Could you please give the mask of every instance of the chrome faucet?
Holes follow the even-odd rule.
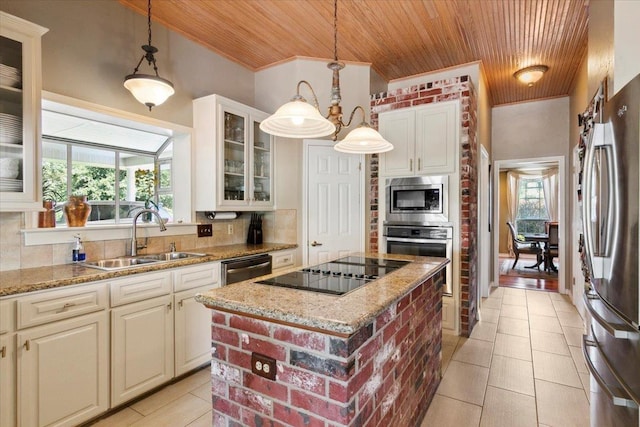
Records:
[[[133,217],[132,232],[131,252],[131,256],[137,256],[137,248],[138,250],[137,243],[137,220],[142,214],[147,213],[153,214],[157,219],[159,223],[160,231],[162,232],[166,231],[166,227],[163,221],[158,212],[158,211],[150,209],[142,209]]]

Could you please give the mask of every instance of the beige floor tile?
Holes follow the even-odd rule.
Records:
[[[488,385],[532,396],[535,396],[532,362],[501,356],[494,356],[490,367]]]
[[[172,427],[185,426],[199,418],[211,410],[211,405],[198,397],[194,396],[190,394],[186,394],[166,405],[161,407],[157,410],[131,426],[140,427]]]
[[[525,320],[529,319],[528,318],[527,306],[523,306],[507,305],[503,304],[501,308],[501,312],[500,316],[503,317],[515,318],[516,319]]]
[[[476,324],[471,334],[470,338],[475,339],[493,342],[495,338],[497,331],[497,323],[488,323],[483,320]]]
[[[479,366],[460,362],[452,360],[446,374],[440,384],[437,393],[451,398],[478,405],[482,405],[489,374],[489,368]]]
[[[527,304],[527,299],[525,295],[513,295],[507,294],[503,297],[502,302],[504,304],[509,305],[526,306]]]
[[[570,300],[570,299],[568,295],[561,294],[557,292],[551,292],[547,294],[549,295],[549,297],[553,300],[567,301],[568,303]]]
[[[480,427],[500,427],[504,426],[515,427],[537,427],[536,403],[534,397],[528,396],[488,386],[483,407]]]
[[[582,347],[582,337],[584,334],[584,330],[581,328],[577,328],[566,326],[562,326],[562,329],[568,344],[571,346]]]
[[[212,390],[211,383],[209,382],[207,383],[202,385],[195,389],[190,391],[190,393],[208,402],[211,402],[212,393],[211,388]]]
[[[498,333],[494,345],[494,350],[493,354],[494,356],[498,355],[503,356],[520,359],[521,360],[532,361],[531,351],[530,338]]]
[[[534,314],[529,313],[529,318],[530,327],[531,331],[536,330],[556,333],[561,335],[563,332],[559,322],[556,317],[546,316]]]
[[[574,362],[578,373],[583,373],[587,374],[589,373],[584,357],[583,352],[581,347],[569,346],[570,353]]]
[[[502,298],[502,297],[504,294],[504,289],[506,288],[498,287],[494,287],[490,289],[490,297]]]
[[[526,295],[528,300],[536,299],[539,300],[543,300],[547,301],[551,299],[555,293],[533,290],[526,290]]]
[[[129,426],[144,417],[142,415],[128,407],[126,407],[118,412],[92,425],[92,427],[120,427]]]
[[[498,325],[498,333],[521,336],[528,338],[530,334],[529,331],[529,324],[527,320],[516,319],[507,317],[500,317]]]
[[[551,303],[544,303],[534,302],[528,304],[528,311],[530,315],[534,315],[547,316],[555,317],[556,315],[555,309]]]
[[[146,416],[180,397],[201,386],[210,382],[210,370],[206,368],[176,383],[170,385],[164,388],[150,396],[142,400],[131,405],[132,409]]]
[[[568,356],[570,355],[569,349],[563,334],[541,331],[531,329],[531,340],[532,350],[536,350],[558,354]]]
[[[502,300],[503,299],[499,298],[490,297],[482,301],[482,307],[485,308],[495,309],[499,310],[502,304]]]
[[[534,378],[578,388],[582,388],[582,384],[578,376],[573,360],[570,356],[564,356],[556,354],[538,351],[533,350],[533,356]]]
[[[453,355],[452,360],[472,364],[483,366],[488,368],[491,364],[491,359],[493,346],[493,342],[474,339],[461,339]]]
[[[580,315],[579,315],[577,311],[572,312],[557,312],[557,316],[559,321],[562,326],[566,326],[578,328],[584,328],[584,322]]]
[[[456,346],[459,340],[460,340],[460,336],[459,335],[455,335],[454,333],[443,330],[442,335],[442,337],[443,345],[448,344]]]
[[[545,424],[551,426],[574,427],[584,427],[590,425],[589,418],[589,404],[581,387],[575,388],[544,381],[536,380],[536,392],[537,400],[538,420],[541,424]]]
[[[557,313],[558,312],[577,312],[576,308],[571,302],[563,300],[555,300],[555,298],[552,302]]]
[[[510,288],[505,287],[504,290],[503,296],[511,295],[516,296],[526,296],[526,292],[524,289]]]
[[[579,375],[587,400],[591,401],[590,400],[590,374],[586,373],[579,373]]]
[[[497,309],[488,308],[483,305],[481,309],[481,314],[482,322],[491,323],[495,323],[497,324],[498,322],[500,311],[501,310]]]
[[[451,345],[447,344],[442,346],[442,357],[441,368],[443,375],[444,375],[452,358],[454,352],[456,347],[456,345]]]
[[[187,427],[211,427],[212,425],[212,412],[210,409],[210,411],[203,415],[199,418],[193,422],[187,425]]]
[[[446,426],[475,427],[479,426],[482,409],[481,407],[444,396],[436,394],[428,410],[426,415],[421,424],[421,427],[425,427]]]

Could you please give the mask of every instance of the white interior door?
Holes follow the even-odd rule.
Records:
[[[362,252],[364,247],[363,226],[364,213],[363,208],[363,156],[337,152],[333,148],[333,142],[311,141],[306,144],[307,150],[306,163],[307,185],[306,246],[307,264],[318,264],[354,252]]]

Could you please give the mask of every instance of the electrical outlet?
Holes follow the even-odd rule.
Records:
[[[251,358],[251,366],[252,372],[262,377],[275,381],[276,379],[276,360],[270,357],[257,353],[252,353]]]
[[[198,224],[197,227],[197,231],[198,237],[208,237],[212,236],[212,224]]]
[[[228,224],[227,231],[229,235],[233,234],[233,224]]]

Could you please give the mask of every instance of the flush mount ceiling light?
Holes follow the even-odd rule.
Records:
[[[542,78],[543,74],[548,70],[548,67],[544,65],[535,65],[528,67],[524,68],[514,73],[514,77],[523,83],[528,85],[530,88],[535,83]]]
[[[272,135],[293,138],[310,138],[326,136],[332,134],[332,140],[336,140],[341,128],[350,126],[356,111],[360,110],[363,116],[363,120],[358,127],[349,133],[345,139],[334,146],[337,151],[348,153],[367,154],[380,153],[392,150],[394,146],[387,141],[365,121],[365,110],[360,106],[355,107],[350,115],[349,121],[345,124],[342,119],[342,113],[339,77],[339,71],[344,68],[344,64],[338,61],[337,54],[337,0],[334,0],[334,60],[326,66],[333,71],[331,98],[328,116],[324,117],[320,114],[317,98],[310,84],[302,79],[297,86],[297,92],[290,102],[280,107],[275,113],[260,124],[261,130]],[[309,105],[300,94],[300,86],[303,82],[308,86],[314,98],[314,106]]]
[[[362,121],[357,128],[353,130],[341,141],[337,143],[333,148],[337,151],[347,153],[364,154],[383,153],[393,149],[393,145],[385,139],[365,121],[365,110],[360,106],[355,107],[350,116],[349,123],[351,123],[354,115],[357,110],[361,111],[363,117]]]
[[[144,52],[133,73],[125,77],[124,85],[133,95],[137,100],[148,107],[150,111],[155,106],[160,105],[166,101],[175,91],[171,82],[159,76],[154,54],[159,50],[151,44],[152,39],[151,24],[151,0],[148,0],[148,44],[141,46]],[[149,66],[153,66],[155,75],[142,74],[138,74],[139,68],[143,60],[147,61]]]

